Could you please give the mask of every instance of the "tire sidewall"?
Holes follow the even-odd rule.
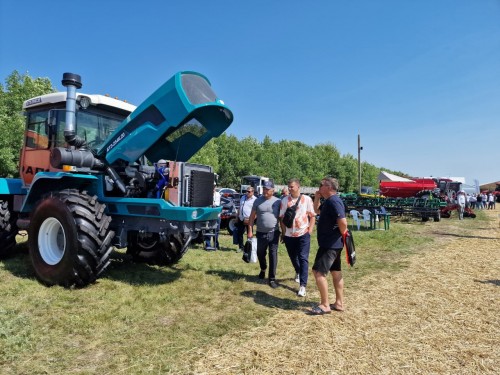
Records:
[[[54,197],[50,197],[45,199],[39,203],[33,213],[28,233],[29,250],[31,259],[35,272],[42,282],[50,285],[63,283],[73,277],[74,269],[74,260],[78,255],[78,250],[79,246],[76,225],[72,214],[65,203],[59,199]],[[61,259],[58,263],[51,265],[45,262],[40,253],[38,241],[38,237],[41,225],[47,218],[53,218],[58,220],[61,224],[65,233],[66,247],[63,255]]]

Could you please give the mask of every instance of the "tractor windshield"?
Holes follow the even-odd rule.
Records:
[[[78,137],[79,137],[86,141],[87,147],[91,149],[97,150],[100,146],[118,126],[126,116],[113,113],[90,107],[88,110],[79,110],[76,114],[76,130]],[[57,120],[57,130],[56,145],[59,147],[64,147],[66,143],[64,135],[65,124],[65,110],[57,110],[53,112]]]
[[[76,124],[77,135],[86,141],[88,147],[92,149],[97,150],[102,144],[123,120],[126,116],[121,116],[110,113],[97,110],[88,110],[84,111],[77,111]]]

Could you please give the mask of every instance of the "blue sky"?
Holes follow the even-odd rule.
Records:
[[[0,82],[14,70],[36,77],[48,77],[59,90],[64,90],[60,83],[63,71],[81,74],[85,93],[108,93],[137,105],[178,70],[196,70],[206,75],[219,95],[234,112],[235,120],[227,132],[241,138],[251,135],[261,141],[266,134],[273,140],[298,140],[311,145],[330,142],[343,154],[357,155],[357,134],[361,135],[363,161],[416,176],[464,176],[470,184],[476,178],[482,183],[500,180],[500,150],[498,143],[500,136],[500,0],[411,0],[249,1],[89,0],[80,2],[0,0]]]

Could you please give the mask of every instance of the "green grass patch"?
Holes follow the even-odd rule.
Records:
[[[167,268],[131,263],[122,250],[114,254],[111,266],[97,283],[83,289],[48,288],[37,282],[31,270],[25,243],[18,244],[17,254],[0,262],[0,374],[71,374],[161,373],[174,372],[179,365],[179,355],[203,346],[224,335],[236,335],[243,330],[263,325],[279,310],[294,310],[309,307],[318,301],[296,297],[297,284],[293,280],[294,272],[283,244],[280,244],[277,276],[281,287],[274,290],[258,279],[259,264],[246,264],[241,259],[241,253],[237,253],[229,235],[223,234],[220,239],[222,250],[208,253],[199,246],[194,246],[177,265]],[[474,230],[485,226],[486,217],[479,211],[477,219],[461,222],[451,219],[443,219],[440,223],[392,222],[389,231],[353,231],[359,261],[354,268],[348,269],[343,258],[345,285],[350,294],[355,292],[357,280],[381,271],[397,272],[406,266],[411,255],[430,249],[436,245],[441,232],[453,235],[474,235]],[[310,266],[318,249],[314,237],[311,248]],[[314,279],[310,273],[308,290],[316,290]]]

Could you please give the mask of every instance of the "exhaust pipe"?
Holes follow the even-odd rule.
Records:
[[[62,81],[63,86],[67,87],[66,112],[66,123],[64,131],[65,140],[70,146],[74,146],[77,150],[58,147],[52,149],[50,157],[51,166],[57,169],[61,169],[65,164],[77,167],[104,169],[108,175],[115,183],[119,190],[126,194],[126,187],[117,172],[111,167],[105,164],[90,151],[81,147],[85,145],[86,141],[76,135],[76,90],[82,88],[81,78],[79,75],[71,73],[64,73]]]
[[[70,145],[79,148],[84,145],[85,141],[76,135],[76,90],[81,88],[82,84],[80,75],[75,74],[71,73],[64,73],[62,81],[63,86],[67,87],[66,114],[66,123],[64,131],[65,141]]]

